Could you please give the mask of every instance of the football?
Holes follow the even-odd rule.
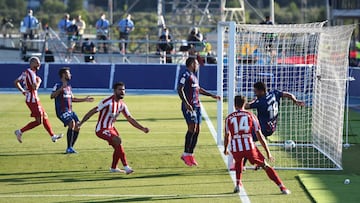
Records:
[[[285,150],[291,150],[296,147],[296,145],[294,141],[292,140],[286,140],[284,143]]]

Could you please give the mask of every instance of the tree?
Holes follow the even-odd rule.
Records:
[[[23,0],[0,0],[0,11],[1,15],[0,17],[5,17],[13,19],[13,24],[15,25],[19,24],[22,19],[26,14],[26,2]]]
[[[69,13],[73,13],[75,11],[81,11],[83,8],[83,0],[70,0],[72,1],[68,1],[68,5],[67,10]]]
[[[40,8],[43,13],[54,14],[60,13],[64,13],[66,11],[66,7],[61,1],[57,0],[44,0],[44,1],[41,7]]]
[[[7,0],[5,1],[8,8],[12,9],[17,8],[15,9],[21,12],[26,14],[26,1],[20,0]]]

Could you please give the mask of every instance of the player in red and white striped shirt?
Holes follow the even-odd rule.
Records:
[[[139,124],[131,115],[126,105],[123,100],[125,93],[125,87],[124,83],[120,82],[113,85],[113,89],[114,93],[113,95],[102,100],[97,107],[95,107],[88,112],[81,121],[79,125],[80,126],[96,113],[99,112],[98,122],[96,126],[96,135],[100,138],[106,140],[114,149],[112,165],[109,172],[124,172],[128,174],[132,173],[133,171],[127,162],[121,139],[117,130],[114,125],[114,124],[121,112],[124,116],[131,125],[145,133],[149,133],[149,129]],[[120,158],[124,167],[125,171],[118,168],[118,163]]]
[[[246,97],[242,96],[236,96],[234,99],[235,107],[236,111],[232,113],[226,118],[225,123],[224,153],[224,154],[228,156],[228,147],[235,160],[236,178],[236,186],[233,193],[238,193],[242,184],[241,179],[243,168],[243,159],[246,158],[250,161],[251,164],[256,164],[264,169],[268,176],[280,189],[283,194],[290,194],[290,192],[284,185],[274,169],[270,166],[269,166],[265,160],[265,158],[262,154],[257,148],[253,140],[252,133],[254,131],[258,139],[265,150],[269,161],[275,161],[271,154],[266,141],[262,132],[258,120],[254,114],[244,109],[246,102]]]
[[[19,142],[22,143],[22,134],[27,131],[42,124],[47,131],[51,137],[52,141],[55,142],[62,137],[62,134],[56,135],[53,131],[45,111],[41,104],[39,99],[37,90],[39,89],[41,82],[41,78],[36,75],[36,73],[40,68],[40,61],[38,57],[33,57],[29,59],[30,67],[23,72],[14,82],[15,85],[18,89],[26,98],[26,103],[31,112],[31,117],[35,117],[35,121],[29,123],[21,129],[15,131],[15,134]]]

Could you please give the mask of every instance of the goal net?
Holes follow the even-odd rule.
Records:
[[[224,117],[234,110],[233,97],[238,94],[247,96],[249,101],[254,99],[253,86],[254,82],[264,81],[269,91],[274,90],[285,91],[293,94],[300,100],[305,102],[305,107],[297,107],[290,99],[282,98],[278,112],[278,124],[275,133],[268,137],[269,145],[276,162],[271,164],[277,168],[290,169],[335,170],[341,169],[343,124],[346,87],[348,72],[348,52],[351,34],[354,29],[353,25],[344,26],[324,27],[322,23],[282,25],[254,25],[236,24],[232,22],[223,22],[218,24],[218,41],[217,48],[218,58],[217,90],[224,100],[218,103],[217,123],[218,129],[218,144],[222,143]],[[285,140],[291,140],[295,141],[295,147],[290,149],[284,147]],[[233,159],[229,158],[229,166]]]

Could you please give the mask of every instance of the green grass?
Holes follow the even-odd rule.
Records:
[[[350,109],[349,114],[349,143],[353,143],[360,144],[360,112]]]
[[[232,194],[233,184],[205,122],[202,125],[202,130],[196,152],[197,159],[200,165],[195,168],[186,167],[179,158],[183,150],[184,135],[186,130],[186,125],[182,117],[179,99],[174,95],[161,96],[157,95],[142,96],[128,95],[125,100],[133,116],[143,124],[151,129],[150,134],[144,134],[130,126],[122,117],[116,125],[123,139],[125,149],[129,163],[136,172],[132,175],[112,174],[108,172],[112,157],[112,148],[104,141],[96,137],[94,130],[96,123],[97,115],[92,118],[82,127],[79,139],[76,145],[79,154],[65,156],[66,140],[61,140],[57,143],[52,143],[45,130],[40,126],[24,134],[22,145],[16,141],[13,131],[21,127],[31,120],[28,110],[21,95],[0,94],[0,121],[0,202],[155,202],[240,202],[239,196]],[[360,174],[357,162],[357,156],[352,154],[360,151],[356,146],[344,151],[344,171],[329,172],[289,171],[278,171],[279,175],[293,193],[288,196],[280,195],[277,187],[269,180],[263,171],[246,171],[243,176],[243,182],[251,202],[298,202],[305,203],[313,201],[297,178],[299,173],[308,174],[351,174],[356,176]],[[53,102],[48,95],[41,95],[42,102],[49,115],[50,120],[55,132],[66,133],[65,129],[55,115]],[[103,96],[99,96],[94,103],[80,103],[74,104],[74,109],[81,118],[91,108],[97,104]],[[212,121],[216,126],[216,102],[204,98],[203,103]],[[61,195],[60,197],[45,195]]]
[[[209,131],[204,126],[197,153],[200,165],[196,168],[185,167],[180,158],[183,148],[183,139],[186,127],[181,115],[178,98],[174,96],[167,97],[161,96],[128,96],[126,101],[134,117],[152,130],[149,134],[145,134],[135,129],[121,119],[116,125],[123,138],[123,142],[129,163],[137,173],[132,175],[112,174],[108,172],[112,157],[112,148],[104,141],[96,137],[94,132],[97,116],[92,117],[83,127],[76,148],[80,154],[70,155],[65,155],[66,140],[61,140],[57,143],[52,143],[45,130],[40,126],[24,134],[22,144],[17,143],[12,130],[21,127],[29,121],[29,112],[21,96],[13,95],[0,95],[1,102],[0,113],[0,126],[1,132],[0,147],[0,202],[85,202],[152,201],[168,201],[177,202],[188,201],[205,202],[210,201],[221,202],[225,200],[231,202],[239,202],[239,197],[230,193],[234,187],[226,170]],[[42,95],[41,100],[48,113],[55,132],[65,132],[66,130],[55,116],[53,103],[47,95]],[[97,195],[126,195],[122,197],[93,197],[89,196],[79,197],[41,197],[21,198],[1,197],[8,195],[80,195],[84,194]],[[96,97],[96,103],[76,103],[74,107],[80,118],[103,97]],[[169,195],[164,197],[157,197],[148,195]],[[208,197],[203,195],[215,195]]]
[[[326,203],[349,202],[358,202],[360,198],[360,193],[358,193],[360,181],[360,176],[350,175],[317,175],[315,176],[311,174],[299,174],[300,181],[304,184],[311,195],[316,201],[320,203],[322,202]],[[350,179],[350,184],[344,184],[345,179]]]

